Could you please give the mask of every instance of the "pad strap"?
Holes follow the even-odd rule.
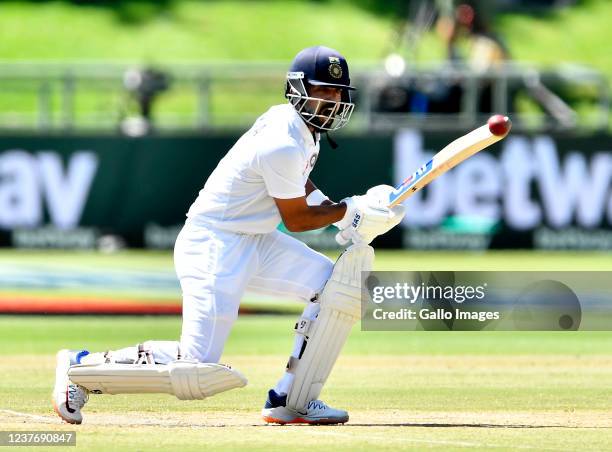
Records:
[[[308,336],[308,333],[310,329],[310,327],[313,322],[311,319],[305,317],[301,317],[296,323],[294,327],[295,334],[299,334],[304,336]]]

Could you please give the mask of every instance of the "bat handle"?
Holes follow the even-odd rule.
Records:
[[[387,204],[387,208],[390,210],[394,207],[402,203],[401,197],[396,197],[395,199]]]

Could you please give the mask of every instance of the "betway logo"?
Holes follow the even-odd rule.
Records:
[[[453,170],[431,183],[425,192],[418,192],[405,203],[407,210],[404,223],[411,226],[436,226],[448,215],[461,215],[502,220],[510,227],[517,230],[527,230],[544,224],[556,228],[576,224],[583,227],[590,228],[612,223],[612,151],[606,150],[586,156],[577,150],[560,154],[553,140],[545,135],[531,139],[520,136],[510,136],[503,142],[501,154],[497,157],[484,151],[463,162]],[[423,149],[422,135],[416,131],[406,130],[398,133],[395,140],[395,176],[397,181],[433,156],[434,152]]]
[[[21,150],[11,150],[0,153],[0,228],[9,229],[17,227],[34,227],[44,224],[44,212],[46,207],[51,224],[61,229],[75,228],[79,223],[98,164],[97,156],[92,152],[86,151],[76,152],[70,156],[65,170],[60,154],[52,151],[39,152],[34,154]]]

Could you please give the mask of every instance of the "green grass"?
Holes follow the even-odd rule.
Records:
[[[345,351],[349,355],[455,355],[467,352],[471,355],[496,355],[501,349],[505,355],[545,354],[551,355],[605,355],[612,349],[612,332],[520,332],[389,332],[361,331],[356,327]],[[30,354],[49,355],[61,348],[85,348],[91,350],[102,350],[122,347],[149,339],[164,340],[176,340],[180,333],[180,318],[176,317],[67,317],[27,317],[5,316],[0,318],[0,328],[1,334],[0,355]],[[292,331],[295,316],[243,316],[239,320],[226,349],[227,354],[253,356],[283,354],[289,347],[288,332]]]
[[[393,31],[388,20],[344,2],[321,3],[296,1],[212,1],[208,2],[186,1],[171,2],[170,8],[156,11],[141,21],[125,21],[117,9],[58,1],[25,3],[8,1],[0,4],[0,60],[15,61],[23,60],[76,62],[108,60],[156,65],[171,61],[189,62],[197,64],[213,61],[230,61],[239,62],[272,61],[283,62],[277,78],[247,82],[214,82],[211,87],[210,110],[215,112],[213,125],[246,124],[274,104],[282,103],[283,70],[299,48],[325,43],[332,44],[356,61],[377,59],[382,56]],[[75,124],[80,127],[115,129],[118,113],[127,102],[118,79],[114,88],[101,91],[80,87],[75,98]],[[194,86],[175,86],[172,92],[162,95],[156,105],[157,119],[168,126],[193,126],[197,109]],[[38,120],[36,103],[38,92],[31,86],[0,93],[0,111],[16,111],[13,115],[4,117],[3,122],[35,126]],[[52,87],[51,125],[61,125],[60,85]],[[23,34],[24,29],[37,31]]]
[[[498,251],[494,250],[483,252],[451,251],[417,251],[376,249],[375,270],[541,270],[612,270],[612,260],[607,252],[521,251]],[[130,250],[109,254],[87,251],[35,250],[6,249],[0,249],[0,265],[35,265],[41,268],[96,268],[173,271],[173,261],[172,252],[166,251]],[[324,252],[334,260],[339,254],[339,249]]]
[[[65,2],[23,2],[7,1],[0,6],[0,40],[6,44],[0,47],[0,58],[15,60],[138,60],[148,62],[175,60],[186,60],[198,63],[207,60],[241,60],[245,61],[278,60],[285,61],[296,53],[296,49],[329,41],[356,60],[371,59],[381,55],[391,35],[389,20],[367,12],[346,2],[323,3],[299,1],[176,1],[170,8],[143,21],[135,23],[122,21],[120,16],[110,7],[80,6]],[[24,28],[37,31],[34,33],[23,33]]]
[[[54,353],[61,348],[82,348],[99,351],[124,347],[148,340],[177,340],[182,325],[179,317],[0,316],[0,421],[4,429],[78,430],[77,447],[88,451],[131,450],[199,450],[206,448],[237,450],[281,450],[307,444],[309,450],[371,450],[426,449],[443,450],[514,450],[518,447],[539,450],[604,450],[612,441],[612,411],[609,403],[612,378],[612,332],[369,332],[355,327],[322,394],[323,400],[350,411],[351,420],[346,426],[314,428],[264,426],[258,415],[267,390],[282,373],[292,344],[295,315],[240,316],[227,342],[222,361],[236,367],[249,378],[249,386],[200,401],[180,401],[168,395],[142,395],[92,396],[85,410],[85,423],[77,427],[60,425],[48,402],[54,376]],[[608,254],[580,253],[492,252],[482,253],[387,251],[378,250],[375,268],[391,270],[415,269],[562,270],[612,270]],[[124,273],[139,272],[166,275],[173,272],[170,252],[131,251],[114,254],[83,252],[1,250],[0,268],[71,272],[92,270]]]
[[[0,297],[25,296],[58,298],[63,299],[97,297],[151,301],[180,302],[178,280],[174,286],[175,279],[172,254],[167,251],[154,251],[132,250],[109,254],[85,251],[19,250],[1,249],[0,254],[0,268],[25,274],[35,278],[48,278],[52,280],[83,275],[87,277],[83,282],[73,281],[60,287],[39,286],[27,287],[21,285],[0,284]],[[483,253],[427,251],[376,250],[375,270],[407,271],[452,270],[519,270],[538,271],[585,270],[612,270],[612,263],[607,253],[580,252],[576,253],[566,252],[494,251]],[[270,300],[264,297],[248,294],[242,305],[249,308],[262,308],[297,312],[302,306],[294,301]],[[134,285],[126,278],[114,285],[105,284],[103,278],[115,275],[122,275],[122,272],[132,272],[153,279],[162,278],[168,282],[162,289],[158,286]],[[328,251],[327,255],[334,260],[338,255],[339,251]]]
[[[513,450],[517,447],[541,450],[604,450],[612,440],[612,414],[609,403],[609,389],[612,382],[612,333],[437,333],[429,332],[393,333],[353,332],[322,396],[330,403],[349,410],[352,419],[346,426],[314,428],[264,426],[257,416],[267,390],[281,374],[291,342],[293,317],[285,316],[240,317],[230,337],[223,359],[245,373],[250,381],[246,388],[225,393],[203,401],[184,402],[167,395],[143,395],[91,396],[85,411],[85,423],[79,427],[59,425],[48,403],[54,369],[53,353],[60,347],[86,346],[98,350],[129,345],[151,338],[174,340],[181,326],[178,318],[0,317],[0,420],[4,429],[77,430],[77,447],[87,450],[200,450],[204,448],[239,450],[282,450],[306,443],[309,449],[372,450],[422,449],[447,450]]]
[[[0,283],[0,298],[12,298],[55,299],[61,302],[94,298],[130,300],[135,303],[146,302],[180,303],[180,289],[174,273],[172,253],[165,251],[132,250],[109,254],[85,251],[21,250],[1,249],[0,254],[0,271],[12,272],[49,283],[38,286],[26,287],[22,284]],[[407,271],[456,270],[560,271],[564,270],[597,271],[612,270],[612,262],[607,253],[573,252],[492,251],[481,253],[389,250],[376,250],[375,270]],[[280,312],[298,313],[302,308],[301,304],[292,300],[274,299],[247,293],[241,304],[243,308]],[[107,278],[116,278],[125,274],[148,278],[157,283],[149,287],[145,283],[136,284],[129,278],[124,277],[112,284],[106,284]],[[328,251],[327,255],[334,260],[338,255],[338,251]]]
[[[287,62],[299,48],[320,43],[331,43],[354,61],[373,61],[381,59],[389,49],[396,21],[392,16],[382,16],[348,1],[247,1],[233,0],[200,2],[180,0],[144,16],[141,21],[124,21],[119,8],[77,5],[64,1],[32,2],[6,1],[0,7],[0,38],[4,44],[0,49],[0,60],[118,60],[154,62],[185,60],[199,63],[212,60],[267,61]],[[612,31],[608,30],[608,19],[612,13],[612,4],[605,0],[584,0],[577,6],[559,9],[545,15],[499,14],[495,19],[495,27],[507,42],[515,59],[554,64],[570,61],[583,61],[612,76],[612,61],[607,50]],[[438,60],[443,57],[443,48],[433,36],[427,36],[418,55],[420,60]],[[23,33],[24,26],[36,32]]]
[[[249,1],[239,0],[199,1],[179,0],[157,4],[122,2],[122,7],[87,5],[61,1],[31,2],[8,1],[0,3],[0,61],[61,61],[65,62],[102,61],[136,62],[154,65],[172,61],[199,63],[218,61],[250,62],[275,61],[284,69],[299,48],[323,43],[339,49],[354,63],[378,64],[393,48],[397,19],[392,15],[380,15],[356,2],[341,0],[319,1]],[[612,3],[605,0],[585,0],[578,5],[544,15],[503,14],[496,17],[495,26],[507,43],[515,60],[551,65],[573,62],[589,65],[601,71],[612,83],[612,60],[609,49],[612,33],[607,25],[612,13]],[[278,77],[265,81],[257,80],[254,87],[247,83],[214,83],[209,107],[214,114],[214,126],[246,124],[273,104],[282,102],[282,69]],[[119,111],[126,102],[118,81],[117,87],[100,92],[84,91],[76,99],[76,125],[84,127],[115,127]],[[175,87],[175,91],[161,96],[156,108],[159,121],[169,126],[192,126],[198,110],[192,87]],[[18,89],[19,82],[8,81],[0,97],[0,111],[14,111],[2,118],[4,123],[35,125],[39,120],[36,114],[37,91],[30,88]],[[410,64],[439,61],[445,58],[444,47],[433,31],[425,36]],[[61,125],[60,86],[56,85],[51,94],[51,124]],[[518,102],[528,110],[533,109],[528,103]]]
[[[498,28],[503,32],[515,60],[538,62],[547,65],[556,65],[568,62],[583,62],[605,73],[610,81],[612,78],[612,56],[605,50],[609,45],[612,32],[609,27],[609,18],[612,13],[612,3],[605,0],[584,0],[579,7],[560,9],[550,15],[527,17],[515,14],[508,14],[499,17],[497,21]]]

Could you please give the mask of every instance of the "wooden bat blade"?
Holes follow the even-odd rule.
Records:
[[[409,197],[432,181],[474,154],[499,141],[505,137],[508,132],[502,135],[495,135],[490,131],[488,123],[453,141],[432,157],[433,158],[423,165],[400,184],[396,188],[389,196],[388,207],[393,207],[401,203]]]

